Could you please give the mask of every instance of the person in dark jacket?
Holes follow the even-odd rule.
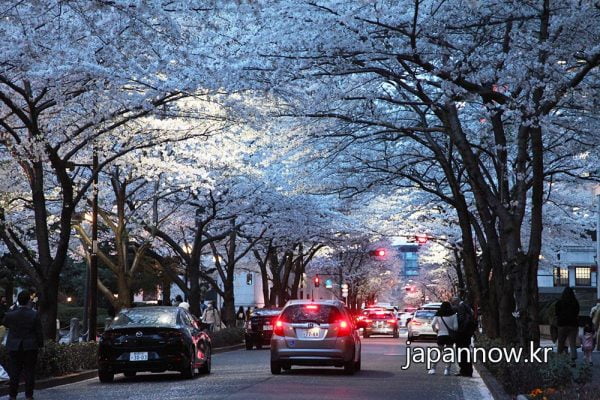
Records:
[[[452,299],[453,306],[457,314],[458,323],[458,327],[455,338],[455,344],[457,349],[463,348],[470,350],[472,337],[476,330],[476,324],[473,310],[467,303],[467,302],[458,297]],[[472,377],[473,371],[472,361],[466,356],[460,358],[458,362],[460,370],[456,375],[461,376]],[[462,356],[465,352],[458,352]]]
[[[579,304],[572,289],[570,287],[566,287],[563,292],[560,299],[556,303],[555,307],[556,317],[556,323],[558,327],[558,339],[557,350],[559,354],[565,352],[566,352],[565,342],[568,338],[571,357],[574,362],[577,358],[576,339],[578,332],[578,328]]]
[[[43,336],[41,322],[38,313],[29,307],[30,295],[28,291],[24,290],[19,293],[17,299],[18,306],[13,310],[6,313],[2,323],[8,330],[8,335],[6,343],[6,348],[9,353],[10,365],[9,371],[10,383],[9,399],[16,399],[18,392],[18,386],[22,372],[25,377],[25,391],[26,399],[33,399],[34,383],[38,349],[43,346]]]

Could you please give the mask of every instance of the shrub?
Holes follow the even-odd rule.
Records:
[[[571,368],[571,362],[570,357],[566,354],[549,353],[549,358],[547,363],[541,362],[509,362],[502,360],[498,363],[492,363],[488,362],[484,365],[498,380],[509,394],[517,395],[515,394],[531,393],[537,390],[572,388],[576,384],[585,384],[591,380],[591,371],[587,365],[581,365],[576,369]],[[493,340],[483,337],[479,337],[477,342],[479,346],[488,349],[492,347],[513,347],[502,343],[498,340]],[[524,349],[524,353],[530,350]]]
[[[244,332],[243,328],[235,327],[228,327],[218,331],[209,333],[210,338],[211,336],[212,344],[213,348],[233,345],[242,343],[244,339]]]
[[[86,342],[71,344],[58,344],[49,340],[39,352],[36,370],[36,378],[43,378],[61,376],[67,374],[84,370],[97,369],[97,343],[93,342]],[[8,370],[8,353],[4,346],[0,346],[0,363],[4,368]]]

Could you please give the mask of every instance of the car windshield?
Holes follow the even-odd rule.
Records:
[[[293,323],[298,323],[311,322],[320,324],[329,323],[334,323],[340,319],[341,315],[337,308],[329,305],[313,304],[301,304],[297,305],[291,305],[284,310],[281,317],[283,321]]]
[[[368,317],[368,318],[373,319],[392,319],[394,318],[393,314],[389,313],[370,313]]]
[[[420,310],[415,313],[415,318],[426,319],[433,319],[436,313],[436,311],[430,310]]]
[[[177,308],[168,309],[136,308],[132,309],[126,309],[121,311],[115,318],[111,324],[111,327],[126,327],[132,325],[141,326],[172,326],[176,325],[177,317]]]

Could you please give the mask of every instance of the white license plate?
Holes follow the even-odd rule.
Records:
[[[130,355],[130,361],[147,361],[148,359],[148,352],[131,352]]]
[[[263,330],[273,330],[273,326],[271,325],[263,325]]]
[[[301,335],[305,338],[316,338],[320,337],[320,328],[318,327],[314,328],[308,329],[303,330],[303,335]]]

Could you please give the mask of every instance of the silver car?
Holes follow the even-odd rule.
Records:
[[[285,306],[280,316],[275,323],[271,344],[271,373],[280,374],[282,370],[290,370],[292,365],[323,366],[343,367],[346,374],[352,374],[361,369],[361,344],[359,335],[348,310],[343,303],[337,300],[291,300]]]
[[[420,309],[415,312],[414,317],[410,321],[407,326],[408,330],[408,334],[407,341],[409,342],[428,337],[429,338],[435,338],[437,335],[433,329],[431,324],[434,317],[437,311],[435,310],[426,310]]]

